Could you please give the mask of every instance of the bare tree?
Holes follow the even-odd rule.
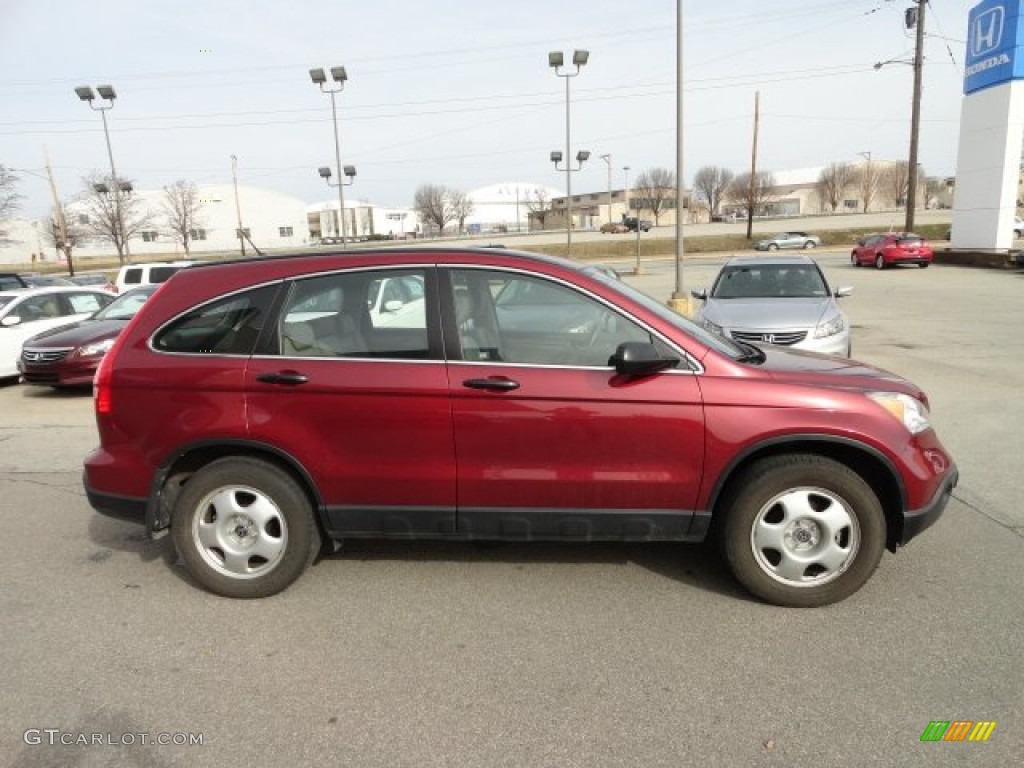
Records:
[[[941,177],[924,177],[922,183],[923,193],[923,203],[925,208],[929,208],[934,204],[938,204],[938,199],[946,187],[945,180]]]
[[[734,178],[734,174],[731,170],[717,166],[705,166],[698,170],[694,178],[693,190],[696,197],[707,205],[710,217],[719,213],[719,208],[724,200],[728,189]]]
[[[833,163],[822,169],[817,182],[816,187],[823,209],[826,204],[834,213],[844,198],[846,190],[854,181],[856,174],[855,169],[847,163]]]
[[[465,229],[465,221],[474,211],[475,207],[473,202],[467,193],[461,190],[452,189],[448,191],[448,205],[452,212],[452,219],[458,222],[458,232],[462,233]]]
[[[880,183],[885,194],[892,199],[897,207],[905,205],[909,184],[909,163],[905,161],[898,161],[885,168],[881,175]]]
[[[154,218],[151,212],[144,210],[139,200],[132,191],[127,191],[116,188],[98,174],[83,179],[85,190],[82,200],[82,204],[88,215],[87,229],[92,233],[111,242],[116,249],[120,263],[125,263],[125,243],[144,229],[154,227]],[[96,185],[102,183],[107,186],[107,192],[97,191]],[[120,208],[120,222],[117,214]]]
[[[857,169],[856,182],[859,195],[862,202],[862,209],[864,213],[868,212],[877,192],[879,184],[879,175],[878,168],[869,160]]]
[[[0,245],[12,242],[8,235],[8,231],[2,227],[3,222],[11,217],[19,208],[23,196],[17,193],[15,189],[18,177],[4,166],[0,164]]]
[[[436,228],[439,234],[443,232],[446,226],[455,219],[455,213],[450,204],[449,190],[442,185],[424,184],[416,189],[414,197],[414,207],[425,225]]]
[[[182,244],[186,257],[189,253],[189,245],[193,232],[200,223],[200,212],[201,208],[198,189],[194,183],[182,179],[169,186],[164,187],[163,213],[165,222],[174,239]]]
[[[771,172],[759,171],[753,174],[748,172],[737,175],[729,189],[728,198],[743,205],[747,212],[747,238],[752,239],[752,225],[753,217],[762,206],[774,197],[775,178]]]
[[[669,169],[661,168],[653,168],[641,173],[634,184],[635,195],[633,201],[638,217],[641,209],[650,210],[655,219],[655,225],[659,224],[659,216],[676,203],[676,186],[675,173]]]
[[[546,190],[537,186],[527,197],[525,203],[529,212],[538,220],[541,228],[544,228],[546,216],[551,212],[550,197]]]
[[[70,259],[73,248],[79,245],[86,234],[81,228],[68,221],[66,226],[67,230],[67,241],[64,240],[61,227],[57,219],[48,217],[43,223],[42,230],[42,237],[44,241],[55,249],[58,259],[60,259],[63,251],[64,257],[71,263]]]

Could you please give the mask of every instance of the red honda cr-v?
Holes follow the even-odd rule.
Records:
[[[213,592],[236,597],[269,596],[294,582],[325,542],[350,537],[533,540],[697,541],[714,532],[738,581],[764,600],[783,605],[816,606],[845,598],[867,582],[886,547],[894,550],[938,519],[958,478],[955,465],[930,426],[926,394],[899,376],[848,360],[723,340],[598,269],[529,254],[493,250],[402,249],[216,263],[180,271],[145,304],[104,359],[95,380],[95,404],[101,444],[85,461],[85,485],[91,504],[104,514],[137,521],[154,534],[168,529],[193,578]]]

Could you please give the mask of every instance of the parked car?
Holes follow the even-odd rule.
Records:
[[[179,270],[195,263],[194,261],[183,260],[172,262],[162,262],[142,263],[122,266],[115,280],[116,290],[120,292],[142,285],[162,283]]]
[[[75,284],[68,279],[55,275],[43,275],[35,272],[29,273],[0,272],[0,291],[32,287],[66,286]]]
[[[842,285],[833,292],[816,262],[806,255],[769,257],[736,257],[726,262],[709,290],[692,291],[692,296],[705,301],[699,312],[698,320],[705,328],[725,337],[748,343],[780,345],[822,353],[849,357],[851,353],[850,323],[836,301],[852,293],[852,287]]]
[[[147,299],[154,293],[159,285],[148,285],[127,291],[91,315],[77,322],[40,333],[25,341],[17,365],[23,383],[59,387],[91,386],[96,369],[104,354],[109,350],[117,336]]]
[[[68,287],[29,288],[0,292],[0,379],[18,376],[17,364],[25,340],[41,332],[70,324],[89,315],[114,300],[113,295],[103,290],[72,286]]]
[[[647,232],[655,225],[651,220],[643,219],[637,219],[637,217],[624,216],[622,221],[628,231],[636,232],[638,226],[641,232]]]
[[[755,243],[754,248],[760,251],[774,251],[782,249],[813,249],[821,244],[821,237],[804,232],[793,231],[779,233]]]
[[[600,232],[603,233],[622,234],[630,231],[626,225],[620,222],[606,222],[600,226]]]
[[[75,284],[69,279],[58,275],[41,274],[35,273],[23,273],[21,278],[31,287],[40,287],[71,286]]]
[[[23,288],[31,287],[22,274],[11,272],[0,272],[0,291],[6,291]]]
[[[927,395],[912,383],[870,365],[781,348],[754,346],[711,333],[623,282],[565,260],[505,250],[408,248],[205,263],[179,272],[146,302],[100,363],[93,389],[100,446],[84,460],[86,494],[95,510],[169,533],[194,581],[214,592],[231,597],[261,597],[279,592],[300,576],[325,542],[351,538],[549,540],[698,541],[714,531],[736,578],[758,597],[780,605],[817,606],[846,598],[868,581],[886,547],[895,550],[933,523],[944,510],[958,476],[955,463],[930,426]],[[370,311],[373,287],[380,280],[411,277],[423,285],[425,312],[418,328],[377,325]],[[295,304],[332,291],[338,300],[333,310],[306,322],[307,347],[288,348],[283,327]],[[503,297],[548,297],[514,316],[497,308]]]
[[[855,267],[874,265],[879,270],[898,264],[915,264],[922,268],[928,267],[934,260],[933,250],[924,238],[913,233],[893,232],[892,233],[874,234],[859,240],[851,253],[851,264]]]
[[[118,292],[117,287],[103,273],[85,273],[72,276],[69,279],[72,284],[82,286],[98,286],[110,292],[114,293]]]

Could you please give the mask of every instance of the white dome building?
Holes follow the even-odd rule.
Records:
[[[550,208],[552,199],[565,195],[558,188],[527,182],[508,182],[475,189],[468,193],[475,209],[466,221],[466,228],[471,233],[504,232],[524,232],[529,230],[529,215],[531,211]]]

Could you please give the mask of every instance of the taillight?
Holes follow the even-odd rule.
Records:
[[[112,411],[112,395],[111,378],[112,362],[117,345],[116,341],[114,346],[101,360],[94,377],[93,388],[95,410],[97,416],[109,415]]]

